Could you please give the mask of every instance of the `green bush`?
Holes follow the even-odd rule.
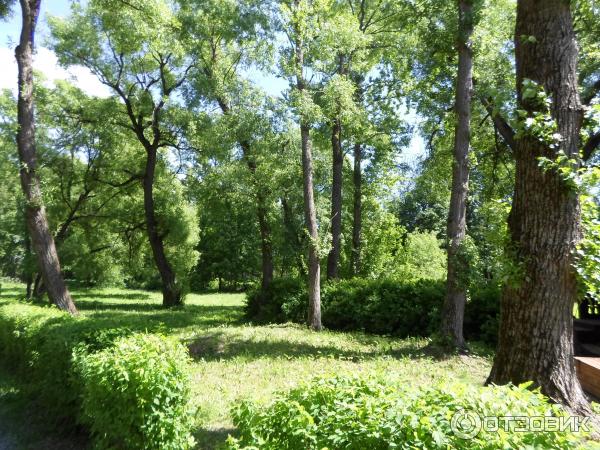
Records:
[[[431,280],[403,281],[390,279],[374,280],[354,278],[324,285],[321,292],[322,312],[322,322],[325,327],[336,330],[363,330],[370,333],[400,336],[427,336],[437,331],[440,323],[440,313],[445,293],[445,284],[440,281]],[[274,281],[266,293],[257,288],[247,292],[246,314],[249,319],[260,322],[282,323],[288,321],[301,323],[305,321],[308,299],[305,282],[297,279],[280,279]],[[499,289],[490,287],[483,289],[473,290],[465,312],[465,335],[472,340],[480,340],[493,345],[496,341],[499,301]]]
[[[121,428],[102,430],[106,424],[100,416],[94,416],[88,407],[82,409],[82,404],[90,405],[88,398],[97,387],[91,385],[97,356],[109,364],[110,355],[115,355],[118,347],[123,353],[124,361],[113,360],[114,368],[103,366],[107,373],[118,370],[135,381],[139,375],[127,371],[144,370],[150,365],[134,358],[133,354],[126,354],[120,346],[124,346],[131,331],[125,328],[110,328],[84,317],[72,317],[53,308],[6,302],[0,304],[0,361],[11,371],[22,379],[27,388],[29,394],[44,411],[49,423],[67,431],[71,427],[82,424],[89,425],[100,442],[106,437],[114,437],[114,432],[121,432],[124,426],[132,425],[128,433],[135,435],[141,430],[139,423],[124,422],[121,409],[128,401],[128,413],[140,405],[132,401],[138,397],[142,401],[149,392],[144,389],[172,389],[177,385],[181,396],[174,395],[166,402],[154,403],[155,413],[170,418],[177,409],[172,402],[180,402],[178,408],[186,409],[185,390],[179,383],[185,383],[177,371],[187,364],[187,356],[181,353],[180,346],[172,349],[165,344],[158,353],[156,349],[156,338],[152,335],[137,336],[131,339],[148,340],[148,347],[139,350],[146,355],[156,354],[152,364],[158,367],[173,367],[173,372],[160,372],[160,378],[150,378],[138,391],[116,390],[111,393],[111,402],[105,404],[105,414],[121,418]],[[183,427],[191,427],[190,420],[180,416],[174,430],[159,423],[165,429],[156,435],[156,418],[148,414],[143,428],[148,425],[148,437],[161,439],[157,447],[149,438],[146,442],[147,447],[126,447],[130,448],[169,448],[165,443],[169,436],[176,440],[172,448],[183,448],[180,444],[183,440]],[[120,402],[115,399],[124,396]],[[87,364],[91,365],[88,371]]]
[[[453,417],[459,418],[468,413],[470,417],[518,417],[567,416],[559,406],[550,404],[539,392],[527,390],[527,386],[480,387],[448,383],[431,386],[411,387],[397,386],[387,381],[369,378],[334,377],[315,380],[308,384],[280,394],[269,405],[244,401],[233,410],[234,422],[240,431],[240,439],[228,438],[229,449],[294,450],[319,449],[428,449],[515,449],[519,448],[558,449],[577,448],[585,436],[583,432],[553,432],[515,431],[518,422],[505,422],[511,424],[507,431],[493,431],[483,427],[474,436],[468,435],[466,428],[457,428]]]
[[[88,424],[99,448],[158,449],[187,449],[195,444],[189,431],[193,425],[193,416],[190,410],[190,388],[187,350],[180,344],[159,335],[136,334],[129,337],[119,338],[113,345],[99,352],[88,353],[88,348],[82,345],[76,353],[75,360],[76,373],[81,377],[83,402],[82,407],[83,421]]]

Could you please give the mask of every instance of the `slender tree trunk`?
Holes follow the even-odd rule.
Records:
[[[552,148],[534,136],[524,136],[516,141],[516,174],[513,204],[509,219],[509,226],[513,255],[522,277],[504,287],[502,299],[498,349],[488,382],[497,384],[518,383],[530,380],[552,399],[568,407],[577,414],[590,415],[590,408],[577,378],[574,365],[572,312],[578,290],[573,265],[573,252],[581,236],[579,199],[577,194],[555,170],[544,171],[539,165],[539,157],[556,159],[558,148]],[[578,53],[569,2],[562,0],[519,0],[515,36],[517,76],[518,107],[531,115],[546,108],[534,99],[523,97],[523,80],[532,80],[540,85],[552,100],[551,113],[558,126],[558,131],[562,137],[559,148],[572,158],[578,158],[583,111],[577,86],[577,61]]]
[[[302,240],[299,235],[297,227],[294,224],[293,213],[286,197],[282,195],[281,200],[283,215],[283,220],[288,238],[294,245],[294,247],[297,252],[297,262],[298,272],[301,277],[307,276],[306,270],[301,252],[302,246]]]
[[[458,48],[458,70],[455,107],[456,116],[452,186],[447,226],[448,243],[447,282],[446,296],[443,308],[441,332],[455,347],[461,348],[465,346],[463,331],[464,308],[466,303],[467,289],[465,281],[466,272],[465,262],[460,260],[460,250],[466,234],[466,220],[469,177],[469,162],[468,158],[470,141],[470,128],[472,89],[472,65],[471,36],[473,32],[473,0],[459,0],[458,5],[459,25],[457,42]]]
[[[362,162],[362,145],[359,143],[355,143],[354,148],[353,183],[354,187],[353,198],[353,216],[352,239],[351,266],[351,274],[358,275],[362,269],[361,264],[362,225],[362,170],[361,166]]]
[[[39,178],[37,174],[37,163],[35,141],[34,105],[33,92],[33,69],[32,65],[35,29],[40,7],[41,0],[20,0],[23,22],[19,44],[15,51],[18,67],[18,116],[19,130],[17,134],[17,144],[20,162],[20,179],[26,202],[25,208],[27,227],[43,278],[51,301],[61,309],[73,314],[78,313],[62,276],[59,259],[57,254],[53,237],[50,231],[43,202]]]
[[[271,229],[267,217],[267,209],[265,196],[261,192],[257,192],[257,215],[261,238],[262,270],[262,274],[261,287],[264,292],[268,290],[273,279],[274,266],[273,261],[273,254],[271,238]]]
[[[180,286],[178,285],[175,274],[166,256],[164,245],[164,237],[161,233],[155,214],[155,206],[153,194],[153,189],[157,159],[157,148],[146,148],[147,156],[144,179],[143,180],[144,203],[146,228],[155,263],[159,272],[162,283],[163,306],[168,307],[178,306],[183,304],[183,297]]]
[[[302,159],[304,187],[305,220],[310,240],[309,244],[308,267],[308,279],[309,309],[308,320],[309,326],[315,330],[321,330],[320,280],[319,241],[314,198],[313,179],[312,146],[309,127],[306,123],[301,123]]]
[[[314,198],[313,173],[312,144],[310,134],[310,126],[305,117],[300,117],[303,179],[303,186],[305,221],[309,236],[308,263],[308,292],[309,296],[308,323],[311,328],[317,331],[322,329],[321,316],[320,281],[319,241],[315,202]],[[296,34],[295,51],[296,75],[296,88],[301,95],[306,89],[306,82],[303,75],[304,61],[304,44],[300,27],[296,23],[295,36]],[[299,0],[295,0],[295,7],[299,6]]]
[[[242,140],[239,143],[242,149],[248,168],[252,175],[255,185],[255,192],[257,204],[257,217],[261,239],[261,267],[262,271],[261,286],[262,291],[266,292],[269,288],[273,278],[274,269],[271,230],[267,216],[268,212],[266,195],[258,184],[258,180],[256,175],[257,165],[251,154],[251,147],[249,142]],[[224,98],[218,97],[217,101],[223,114],[230,114],[230,108]]]
[[[331,202],[331,226],[332,246],[327,258],[327,280],[339,279],[339,263],[341,251],[342,213],[342,196],[343,174],[343,151],[341,141],[341,131],[342,127],[339,117],[336,117],[333,124],[331,138],[333,162],[333,172]]]

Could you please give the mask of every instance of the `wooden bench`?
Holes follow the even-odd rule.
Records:
[[[595,397],[600,399],[600,357],[575,357],[575,363],[579,380],[584,390]]]

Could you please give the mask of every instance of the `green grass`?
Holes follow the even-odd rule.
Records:
[[[199,448],[215,448],[224,441],[229,433],[235,434],[230,415],[230,409],[237,400],[244,398],[267,399],[276,391],[290,387],[319,374],[334,373],[382,373],[404,385],[419,385],[446,378],[476,384],[483,383],[489,371],[491,359],[483,350],[467,356],[446,356],[436,353],[425,339],[395,339],[355,333],[327,332],[315,333],[304,327],[290,324],[266,326],[257,326],[242,322],[243,294],[189,294],[184,309],[166,310],[161,308],[161,293],[119,289],[72,289],[73,296],[81,313],[108,328],[125,327],[133,331],[160,331],[176,336],[189,347],[193,361],[194,398],[199,411],[196,435]],[[0,307],[23,296],[23,286],[4,282],[0,294]]]

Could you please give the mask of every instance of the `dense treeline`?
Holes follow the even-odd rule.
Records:
[[[19,64],[18,94],[5,90],[0,99],[0,272],[27,283],[28,298],[48,298],[62,309],[77,312],[63,278],[87,285],[115,285],[161,289],[164,307],[181,306],[188,290],[241,290],[256,285],[249,307],[257,318],[273,307],[273,283],[285,290],[283,279],[300,279],[305,287],[300,306],[311,329],[322,329],[321,285],[327,279],[330,297],[339,279],[387,280],[399,291],[424,279],[436,286],[445,281],[445,297],[428,311],[444,343],[464,350],[463,321],[475,292],[503,289],[497,355],[489,383],[534,381],[547,395],[583,414],[590,413],[572,365],[572,312],[575,301],[598,290],[599,229],[597,148],[600,144],[598,6],[594,1],[478,0],[442,1],[232,0],[96,0],[74,5],[68,18],[49,17],[49,44],[63,66],[85,66],[108,90],[106,98],[82,91],[68,82],[43,83],[43,74],[33,74],[32,61],[40,1],[20,0],[24,26],[16,53]],[[282,93],[260,86],[284,80]],[[400,294],[372,301],[379,304],[399,302]],[[382,309],[377,314],[402,315],[401,308]],[[352,301],[369,303],[360,294]],[[0,2],[4,14],[11,2]]]

